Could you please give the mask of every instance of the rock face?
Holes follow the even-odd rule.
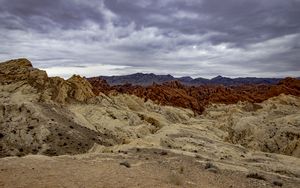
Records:
[[[79,103],[87,101],[94,96],[91,85],[84,79],[79,76],[74,76],[67,80],[58,77],[52,78],[48,77],[46,72],[33,68],[31,63],[25,59],[18,59],[5,62],[0,64],[0,157],[15,155],[21,156],[30,153],[34,154],[41,153],[49,155],[73,154],[86,152],[96,143],[108,145],[115,141],[106,142],[102,139],[106,137],[98,132],[92,131],[77,124],[73,119],[72,115],[63,104],[69,105],[72,103]]]
[[[247,102],[241,102],[235,105],[229,105],[209,106],[205,111],[203,115],[206,118],[214,119],[217,121],[214,126],[220,127],[222,129],[228,131],[228,136],[224,139],[227,141],[234,144],[239,144],[249,149],[273,153],[278,153],[293,156],[300,157],[300,129],[299,125],[300,119],[300,102],[299,98],[295,98],[290,95],[283,95],[283,94],[277,97],[269,99],[261,103],[252,104]]]
[[[129,84],[114,86],[109,86],[105,80],[95,78],[89,80],[93,86],[93,90],[96,95],[100,92],[107,94],[112,93],[123,93],[135,95],[146,100],[151,100],[159,104],[187,108],[191,109],[197,113],[202,113],[206,106],[212,103],[234,104],[240,101],[257,102],[261,102],[270,98],[283,94],[289,94],[297,96],[300,96],[300,80],[292,78],[286,78],[276,85],[255,85],[227,86],[197,86],[199,87],[191,86],[186,86],[177,81],[168,82],[163,84],[154,84],[150,86],[137,86]]]
[[[46,85],[47,89],[45,90],[45,94],[50,93],[51,97],[51,100],[61,103],[63,103],[75,101],[85,102],[89,99],[95,96],[93,92],[92,91],[92,87],[88,81],[77,75],[73,75],[70,79],[66,80],[57,77],[53,78],[50,78],[48,84]]]
[[[3,85],[18,83],[28,84],[34,88],[37,89],[41,96],[40,100],[48,100],[50,99],[56,102],[63,103],[74,101],[78,101],[82,102],[87,100],[95,96],[92,90],[92,86],[84,79],[79,76],[74,75],[74,76],[67,80],[62,79],[57,77],[51,78],[48,77],[46,72],[38,69],[33,68],[31,62],[26,59],[18,59],[9,61],[0,64],[0,84]]]
[[[9,84],[19,82],[24,82],[29,84],[39,89],[42,89],[45,85],[48,79],[47,72],[43,71],[33,68],[31,62],[26,59],[17,59],[15,60],[11,60],[0,64],[0,84]]]
[[[108,84],[106,80],[96,78],[92,78],[88,80],[89,82],[93,87],[93,93],[94,91],[95,95],[99,95],[101,92],[107,94],[111,89],[110,85]]]

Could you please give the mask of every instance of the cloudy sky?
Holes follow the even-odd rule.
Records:
[[[85,76],[108,75],[120,75],[138,72],[165,74],[171,74],[175,76],[210,77],[221,75],[233,77],[246,76],[273,77],[300,76],[300,0],[0,0],[0,61],[21,57],[25,57],[31,60],[34,66],[46,70],[50,76],[56,75],[67,77],[75,73]]]

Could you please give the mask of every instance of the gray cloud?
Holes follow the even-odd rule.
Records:
[[[2,16],[1,23],[2,27],[5,27],[9,29],[20,29],[24,30],[28,29],[32,29],[38,32],[49,32],[49,30],[58,28],[65,29],[73,29],[80,28],[83,23],[87,20],[91,20],[101,24],[103,21],[103,13],[97,10],[97,1],[90,2],[92,4],[84,3],[77,1],[53,0],[40,1],[38,0],[1,0],[1,5],[0,9]]]
[[[300,76],[300,70],[300,0],[228,0],[224,1],[210,0],[154,0],[150,1],[142,0],[135,1],[125,0],[74,0],[70,1],[62,0],[41,1],[37,0],[0,0],[0,60],[22,57],[27,57],[32,60],[35,66],[49,70],[53,74],[61,75],[60,67],[67,67],[86,76],[93,76],[107,74],[124,74],[138,72],[151,72],[165,74],[170,73],[180,77],[185,75],[211,77],[219,74],[227,76]],[[99,72],[91,69],[96,67]],[[68,76],[65,72],[63,76]]]

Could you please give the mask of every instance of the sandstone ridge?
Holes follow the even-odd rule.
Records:
[[[72,115],[68,109],[67,106],[73,103],[84,103],[94,97],[91,86],[84,78],[74,75],[70,79],[66,80],[56,77],[48,77],[46,72],[32,67],[32,64],[27,59],[17,59],[9,61],[0,64],[0,157],[11,156],[20,156],[32,154],[56,155],[85,153],[96,143],[107,145],[116,140],[106,142],[106,136],[100,133],[81,126],[74,122]]]
[[[3,85],[14,84],[19,83],[28,84],[37,90],[38,93],[40,93],[40,99],[38,100],[45,101],[50,100],[61,103],[67,103],[72,101],[76,101],[83,102],[95,96],[92,91],[92,86],[83,78],[79,76],[75,75],[67,80],[57,77],[48,77],[47,72],[34,68],[29,60],[25,59],[15,59],[0,64],[0,84]]]
[[[104,80],[100,78],[87,79],[92,84],[95,95],[97,95],[101,92],[107,94],[111,94],[122,93],[134,95],[146,99],[144,101],[151,100],[158,104],[179,107],[188,108],[199,114],[203,112],[206,106],[213,103],[234,104],[240,101],[247,101],[252,103],[265,101],[270,98],[284,94],[298,96],[300,96],[300,80],[292,78],[288,78],[281,80],[277,85],[253,85],[227,86],[205,85],[207,86],[187,86],[182,84],[178,81],[167,82],[162,84],[153,84],[149,86],[140,86],[128,84],[123,85],[111,86]]]

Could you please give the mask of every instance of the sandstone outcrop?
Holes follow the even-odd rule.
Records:
[[[47,73],[44,71],[39,70],[34,68],[33,67],[30,61],[26,59],[18,59],[14,60],[11,60],[0,64],[0,84],[10,84],[18,82],[22,82],[27,83],[38,89],[43,89],[48,79]]]
[[[47,76],[46,72],[33,68],[31,63],[25,59],[18,59],[5,62],[0,64],[0,157],[15,155],[22,156],[30,153],[34,154],[41,153],[48,155],[75,154],[87,152],[92,147],[94,143],[109,145],[117,140],[105,141],[105,136],[101,133],[90,130],[77,124],[73,120],[72,114],[64,107],[73,103],[79,103],[87,101],[94,96],[91,85],[85,79],[75,75],[67,80],[56,77],[52,78]]]
[[[0,64],[0,84],[3,85],[13,84],[17,83],[28,84],[37,90],[38,93],[40,93],[40,100],[44,101],[46,100],[50,100],[61,103],[67,103],[73,101],[77,101],[81,102],[86,101],[91,98],[95,96],[92,90],[92,86],[83,78],[79,76],[75,75],[69,79],[65,80],[61,78],[55,77],[48,77],[46,72],[32,67],[31,62],[26,59],[17,59],[15,60],[11,60]]]
[[[300,102],[299,98],[296,98],[291,95],[287,95],[281,94],[280,96],[266,100],[262,103],[257,103],[253,104],[248,102],[240,102],[234,105],[211,105],[207,107],[203,115],[206,118],[218,120],[214,125],[228,132],[228,134],[225,139],[227,141],[234,144],[239,144],[247,148],[258,151],[262,151],[272,153],[278,153],[298,157],[300,158],[300,129],[299,125],[300,119]]]
[[[89,81],[93,87],[93,92],[97,95],[101,92],[106,94],[113,93],[123,93],[135,95],[146,100],[151,100],[158,104],[192,109],[195,112],[201,114],[207,105],[214,103],[233,104],[242,101],[247,101],[252,103],[261,102],[281,94],[288,94],[298,96],[300,96],[300,80],[291,78],[287,78],[275,85],[251,85],[229,86],[216,86],[212,85],[202,86],[186,86],[177,81],[168,82],[163,84],[154,84],[150,86],[138,86],[129,84],[114,86],[109,86],[106,81],[98,78],[89,79]]]

